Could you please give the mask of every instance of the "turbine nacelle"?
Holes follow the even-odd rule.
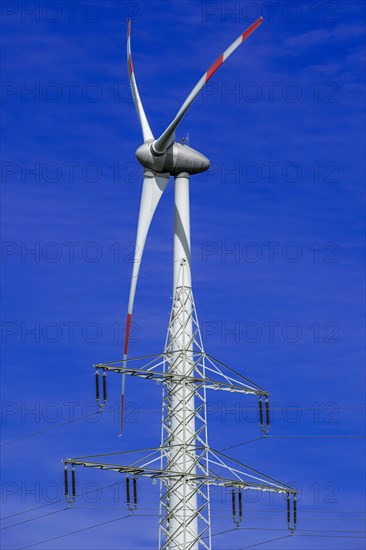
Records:
[[[149,140],[140,146],[135,153],[137,159],[143,167],[161,173],[168,173],[172,175],[176,175],[183,172],[190,174],[196,174],[208,170],[210,163],[209,159],[199,152],[188,146],[180,143],[174,142],[164,153],[159,155],[155,153],[152,146],[153,140]]]

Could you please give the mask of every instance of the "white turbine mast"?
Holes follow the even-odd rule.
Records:
[[[265,435],[269,428],[269,411],[268,392],[206,353],[203,346],[192,289],[190,233],[190,207],[189,190],[190,176],[208,170],[210,162],[204,155],[181,142],[175,142],[175,132],[183,116],[206,83],[235,50],[258,28],[262,21],[261,17],[239,36],[211,66],[194,87],[172,121],[158,138],[154,138],[142,104],[136,82],[131,53],[131,21],[128,22],[127,49],[128,70],[132,94],[141,126],[144,142],[136,151],[136,157],[144,168],[144,176],[138,220],[136,242],[127,313],[123,360],[95,364],[97,401],[102,411],[107,401],[106,375],[110,372],[122,374],[121,415],[121,434],[123,427],[125,384],[126,375],[133,375],[162,383],[162,422],[160,447],[113,454],[112,462],[105,462],[107,454],[64,459],[65,497],[71,505],[76,498],[75,466],[83,466],[119,472],[126,477],[126,498],[128,507],[132,512],[137,506],[137,478],[144,477],[160,480],[159,550],[211,550],[210,486],[216,486],[230,492],[233,520],[238,526],[244,516],[242,491],[257,490],[287,494],[287,523],[292,534],[296,526],[296,490],[231,459],[219,451],[210,448],[207,435],[206,392],[212,390],[258,396],[260,426]],[[146,357],[128,358],[128,347],[133,309],[142,256],[151,222],[171,175],[175,177],[174,217],[173,301],[166,342],[163,353]],[[100,374],[102,378],[102,389],[100,389]],[[71,467],[71,483],[68,476]]]

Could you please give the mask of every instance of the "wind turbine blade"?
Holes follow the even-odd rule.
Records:
[[[182,118],[198,94],[212,76],[224,62],[258,27],[264,19],[261,17],[256,21],[231,44],[224,52],[211,66],[208,70],[197,83],[182,105],[174,119],[158,139],[154,141],[152,147],[154,152],[158,154],[163,154],[174,141],[175,137],[175,131]]]
[[[144,141],[153,140],[154,138],[147,119],[142,103],[137,86],[133,67],[131,49],[131,20],[128,20],[127,47],[127,56],[128,70],[131,89],[133,98],[136,108],[137,113],[140,123],[142,129],[143,137]]]
[[[158,204],[169,180],[170,174],[160,174],[146,169],[144,176],[138,221],[133,267],[130,287],[128,307],[126,323],[123,356],[123,365],[125,368],[128,352],[129,340],[133,310],[138,278],[144,249],[150,225]],[[123,427],[124,409],[125,379],[125,374],[122,374],[122,381],[121,404],[121,418],[120,435],[122,432]]]

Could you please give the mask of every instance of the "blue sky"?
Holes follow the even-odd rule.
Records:
[[[363,2],[207,2],[183,0],[131,2],[82,0],[71,7],[63,2],[2,2],[2,237],[2,422],[2,517],[45,506],[3,521],[3,528],[27,521],[2,532],[2,548],[142,549],[157,548],[159,490],[147,481],[139,483],[140,507],[134,516],[41,544],[36,543],[127,515],[118,475],[78,469],[79,486],[90,491],[72,510],[62,511],[62,458],[159,445],[160,435],[160,388],[151,382],[128,380],[129,415],[124,437],[117,438],[118,422],[113,411],[98,419],[71,420],[94,413],[93,363],[120,358],[142,174],[133,154],[142,138],[129,91],[125,56],[126,18],[132,17],[132,48],[137,81],[151,127],[156,136],[165,128],[195,83],[222,51],[262,13],[265,22],[217,73],[183,119],[177,137],[189,134],[190,144],[211,159],[210,172],[191,178],[192,265],[195,297],[206,351],[270,391],[274,417],[269,438],[239,445],[261,435],[252,417],[252,400],[209,394],[209,439],[215,449],[229,448],[232,457],[300,489],[298,535],[262,545],[272,550],[364,548],[364,356],[364,56],[365,10]],[[170,307],[172,276],[173,185],[171,180],[154,219],[141,270],[132,331],[131,356],[162,351]],[[245,529],[215,536],[214,549],[234,550],[287,535],[284,501],[263,496],[258,502],[246,502]],[[231,529],[230,503],[215,493],[212,500],[213,534]],[[116,407],[120,384],[118,377],[109,377],[110,409]],[[110,486],[94,494],[92,488]]]

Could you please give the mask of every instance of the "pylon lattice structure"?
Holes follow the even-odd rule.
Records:
[[[184,259],[180,264],[182,286],[176,287],[168,331],[163,371],[179,378],[176,381],[169,379],[163,383],[162,415],[161,467],[168,472],[179,473],[178,477],[171,476],[167,483],[161,482],[159,548],[171,548],[175,539],[182,540],[187,548],[187,539],[195,546],[200,540],[204,548],[209,548],[204,541],[208,534],[210,540],[210,511],[209,488],[205,480],[209,474],[205,375],[205,366],[200,364],[203,348],[191,287],[185,285],[186,263]]]
[[[242,491],[253,490],[287,494],[287,523],[292,533],[296,526],[296,490],[236,461],[209,446],[208,437],[206,392],[210,390],[258,396],[260,428],[266,434],[270,426],[268,391],[249,380],[206,353],[203,346],[192,289],[191,277],[190,204],[189,190],[190,176],[209,169],[209,160],[197,151],[186,145],[175,141],[175,130],[181,119],[201,89],[222,64],[262,23],[261,17],[234,41],[199,80],[171,123],[158,139],[154,139],[141,102],[133,69],[130,45],[130,23],[128,27],[127,50],[128,64],[131,88],[143,134],[144,141],[135,154],[144,168],[144,177],[129,298],[123,360],[95,364],[96,398],[102,412],[107,402],[107,373],[122,374],[121,425],[122,432],[124,411],[125,379],[128,375],[162,383],[162,418],[160,447],[84,457],[65,458],[64,481],[66,498],[71,505],[76,498],[75,465],[117,472],[125,476],[127,505],[132,513],[138,507],[137,480],[141,476],[160,480],[159,550],[211,550],[211,530],[210,487],[215,486],[230,491],[233,521],[238,526],[243,518],[243,502]],[[158,203],[172,174],[175,180],[174,221],[173,300],[164,353],[142,357],[128,358],[128,347],[133,307],[142,255],[150,225]],[[71,489],[68,481],[71,466]]]
[[[102,411],[107,402],[106,375],[111,372],[162,382],[162,418],[161,445],[157,448],[117,453],[113,453],[114,459],[129,458],[129,463],[104,462],[108,455],[69,458],[65,460],[65,495],[70,503],[74,502],[75,466],[82,466],[117,472],[126,476],[126,499],[129,510],[134,511],[137,507],[137,480],[139,476],[160,479],[160,505],[159,550],[211,550],[210,486],[218,486],[231,493],[233,522],[239,525],[243,517],[243,490],[265,491],[286,494],[288,503],[287,519],[289,529],[293,532],[296,526],[296,490],[229,458],[221,452],[210,448],[208,441],[207,408],[206,392],[212,390],[258,396],[261,428],[265,434],[269,428],[268,392],[205,353],[191,287],[184,284],[187,268],[186,259],[180,263],[183,285],[176,288],[169,324],[166,344],[163,354],[128,359],[126,363],[119,361],[95,364],[97,399]],[[72,491],[69,490],[68,475],[68,465],[71,465]],[[100,373],[102,377],[102,393],[99,388]]]

